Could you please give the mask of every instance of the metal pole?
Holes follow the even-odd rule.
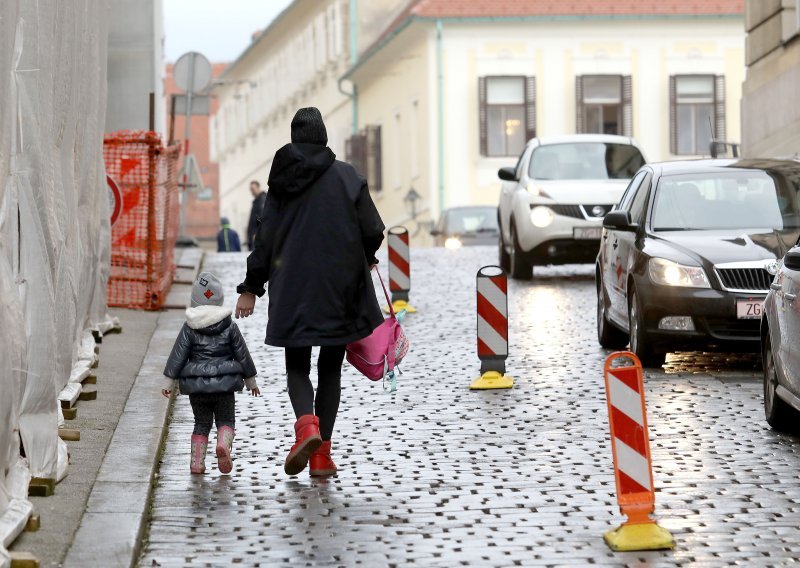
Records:
[[[185,222],[188,185],[188,179],[190,171],[191,161],[189,150],[191,113],[194,84],[195,56],[195,52],[190,52],[188,77],[186,97],[185,126],[184,142],[183,183],[182,191],[180,192],[181,200],[180,211],[179,234],[178,239],[182,241],[186,240],[185,229]]]
[[[444,121],[443,72],[442,19],[436,20],[436,52],[437,74],[437,103],[438,125],[438,167],[439,171],[438,196],[438,203],[439,215],[441,215],[444,209],[445,193],[445,156]]]

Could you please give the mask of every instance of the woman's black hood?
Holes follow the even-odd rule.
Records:
[[[279,196],[293,196],[301,193],[318,179],[335,161],[335,155],[327,146],[305,143],[290,143],[279,149],[276,153],[273,161],[268,180],[269,189]]]

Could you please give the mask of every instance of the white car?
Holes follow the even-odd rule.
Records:
[[[603,218],[619,201],[631,178],[645,162],[641,151],[632,138],[614,135],[580,134],[565,136],[534,138],[528,142],[515,167],[500,168],[498,175],[503,180],[498,213],[500,229],[499,240],[499,263],[515,279],[531,279],[533,265],[580,263],[594,263],[598,254]]]

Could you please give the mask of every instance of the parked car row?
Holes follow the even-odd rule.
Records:
[[[780,430],[800,429],[800,198],[800,162],[792,160],[716,159],[647,164],[633,140],[616,136],[580,135],[530,140],[515,168],[501,168],[498,174],[503,183],[498,211],[498,261],[513,279],[531,279],[534,264],[596,263],[597,335],[600,346],[617,350],[628,346],[646,366],[661,366],[668,351],[685,350],[761,351],[764,364],[764,406],[768,424]]]

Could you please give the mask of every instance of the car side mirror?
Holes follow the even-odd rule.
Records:
[[[511,167],[503,167],[498,170],[498,176],[501,180],[508,181],[518,181],[515,168]]]
[[[638,227],[637,225],[632,223],[630,218],[630,214],[628,211],[620,210],[614,210],[605,215],[603,222],[603,228],[622,231],[634,232]]]
[[[432,229],[429,233],[433,236],[438,236],[442,234],[442,231],[441,231],[437,229]]]
[[[783,265],[788,269],[796,271],[800,271],[800,250],[792,250],[788,251],[783,260]]]

